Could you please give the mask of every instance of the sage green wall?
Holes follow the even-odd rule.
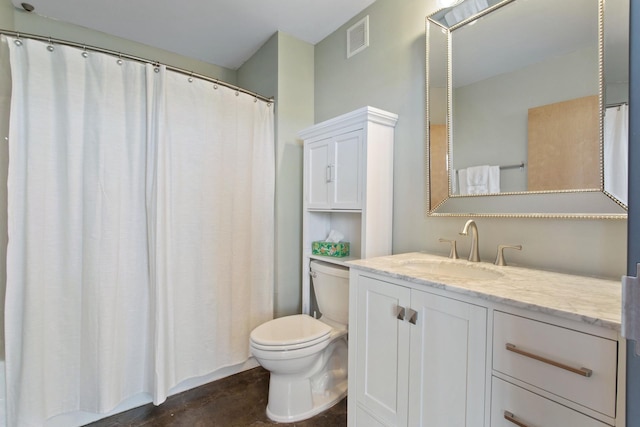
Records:
[[[135,56],[186,69],[196,73],[215,78],[236,85],[236,71],[215,65],[185,57],[174,53],[78,26],[47,18],[38,15],[14,8],[10,0],[0,0],[0,29],[44,36],[70,41],[120,52]]]
[[[302,196],[303,144],[296,134],[301,130],[314,124],[314,46],[283,33],[279,33],[277,136],[276,214],[277,212],[276,233],[276,316],[299,313],[301,309],[301,274]]]
[[[276,223],[275,248],[276,253],[274,309],[277,317],[301,312],[301,284],[302,182],[302,143],[297,137],[297,132],[313,124],[314,74],[314,46],[279,31],[248,61],[238,71],[238,84],[243,87],[263,93],[275,94],[276,104]]]
[[[14,21],[13,17],[14,13],[14,8],[10,0],[0,0],[0,28],[10,30],[14,29]]]
[[[318,122],[366,105],[377,107],[399,114],[396,130],[394,161],[394,207],[393,252],[422,251],[444,254],[448,253],[447,247],[437,242],[439,237],[456,238],[459,243],[459,251],[464,257],[469,251],[468,238],[457,235],[467,218],[440,218],[426,217],[424,175],[425,154],[424,150],[425,128],[424,111],[425,89],[425,17],[436,10],[436,0],[377,0],[374,4],[315,46],[315,121]],[[612,220],[512,219],[490,218],[478,218],[477,222],[480,235],[480,250],[483,261],[493,261],[497,245],[502,243],[523,244],[523,251],[506,253],[507,260],[519,265],[578,274],[617,278],[626,272],[626,221]],[[367,14],[370,18],[370,47],[350,59],[346,59],[346,29]]]

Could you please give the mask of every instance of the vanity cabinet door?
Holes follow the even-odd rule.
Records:
[[[368,426],[372,424],[366,418],[377,419],[382,426],[407,426],[408,371],[409,357],[409,323],[402,320],[403,314],[400,310],[409,306],[411,289],[360,275],[358,279],[357,312],[357,362],[355,367],[356,381],[356,396],[359,414],[357,421],[358,426]],[[361,411],[365,411],[368,416],[364,417]]]
[[[305,173],[307,173],[307,185],[306,192],[308,209],[348,209],[353,210],[362,208],[363,181],[363,147],[362,130],[355,130],[310,143],[306,146],[305,161]]]
[[[465,427],[483,426],[485,417],[486,339],[487,308],[428,293],[413,290],[411,297],[411,309],[416,311],[416,324],[411,326],[409,401],[409,426],[432,426]]]

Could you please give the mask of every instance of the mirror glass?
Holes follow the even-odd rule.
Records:
[[[427,117],[430,129],[427,133],[429,208],[430,215],[593,216],[624,218],[626,214],[626,140],[625,116],[628,90],[628,0],[607,0],[606,11],[601,0],[465,0],[452,7],[440,10],[427,18]]]

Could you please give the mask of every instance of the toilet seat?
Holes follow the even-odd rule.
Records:
[[[283,351],[300,349],[316,345],[330,339],[333,328],[325,323],[304,314],[300,314],[274,319],[259,326],[252,331],[250,337],[251,346],[258,349],[269,351]]]

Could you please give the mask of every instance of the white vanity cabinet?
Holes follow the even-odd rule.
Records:
[[[365,107],[317,124],[298,133],[304,144],[303,205],[302,312],[313,315],[309,269],[310,259],[320,259],[326,262],[344,265],[346,261],[390,254],[392,246],[393,172],[394,129],[398,118],[395,114],[371,107]],[[332,229],[345,235],[344,241],[350,242],[350,257],[339,258],[312,254],[312,242],[324,240]]]
[[[625,425],[625,368],[626,342],[619,333],[620,284],[612,281],[510,267],[499,267],[414,253],[350,261],[349,375],[348,426],[353,427],[385,426],[436,427],[600,427]],[[404,266],[417,260],[433,265],[444,264],[495,271],[495,278],[463,279],[433,279]]]
[[[486,369],[486,336],[487,308],[411,288],[392,280],[384,280],[355,272],[350,277],[350,326],[350,345],[350,375],[349,426],[484,426]]]

